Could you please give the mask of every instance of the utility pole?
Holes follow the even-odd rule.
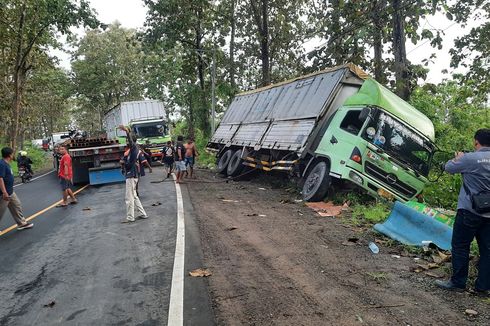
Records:
[[[211,73],[212,85],[211,84],[212,92],[212,97],[211,116],[211,135],[214,134],[215,128],[216,105],[216,89],[215,91],[216,83],[216,47],[213,47],[212,65],[211,69],[212,69]]]

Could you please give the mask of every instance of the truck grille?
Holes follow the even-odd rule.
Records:
[[[402,182],[393,174],[388,173],[370,162],[365,162],[365,171],[368,175],[372,177],[384,185],[389,189],[393,190],[401,194],[405,197],[409,198],[413,197],[418,192],[413,188],[406,184]]]

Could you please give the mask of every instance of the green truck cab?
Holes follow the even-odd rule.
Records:
[[[427,117],[353,65],[347,64],[272,86],[240,94],[233,101],[208,145],[208,149],[216,152],[219,172],[233,177],[242,174],[246,167],[271,171],[283,171],[302,178],[302,193],[305,200],[318,201],[324,198],[335,179],[351,182],[371,195],[404,202],[416,198],[425,186],[435,148],[433,124]]]
[[[130,129],[138,136],[137,142],[140,146],[144,147],[147,152],[151,153],[152,160],[159,160],[162,156],[162,151],[167,142],[171,140],[169,128],[165,120],[161,118],[151,118],[147,119],[139,119],[130,121],[129,125]]]
[[[358,93],[347,99],[343,106],[334,115],[315,153],[318,158],[324,157],[328,160],[330,167],[329,176],[351,181],[365,190],[372,195],[403,201],[414,199],[423,189],[426,184],[432,157],[435,150],[434,141],[434,128],[432,122],[417,110],[372,79],[366,79]],[[315,190],[316,185],[311,176],[306,182],[305,191],[309,193]]]

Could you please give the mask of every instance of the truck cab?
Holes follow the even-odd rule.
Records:
[[[373,80],[367,80],[358,93],[349,98],[343,106],[332,117],[316,151],[317,158],[328,160],[328,177],[332,177],[350,181],[374,196],[379,196],[391,200],[396,199],[404,202],[415,198],[423,189],[428,180],[429,169],[435,148],[434,142],[434,129],[431,121],[417,110]],[[304,189],[306,192],[314,190],[314,183],[312,178],[307,178]]]
[[[160,117],[155,118],[135,119],[130,121],[129,126],[133,132],[138,136],[138,144],[145,148],[146,151],[150,153],[153,160],[157,160],[161,158],[163,148],[170,139],[171,139],[168,125],[164,119]]]

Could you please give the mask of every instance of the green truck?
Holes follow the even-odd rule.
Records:
[[[305,200],[318,201],[323,199],[331,188],[334,179],[348,181],[363,189],[371,195],[404,202],[415,199],[421,192],[428,181],[429,170],[435,149],[433,124],[426,116],[373,79],[355,65],[346,64],[281,83],[240,94],[236,96],[225,113],[219,126],[207,146],[208,150],[215,151],[217,158],[218,172],[234,177],[241,175],[247,167],[269,171],[283,171],[302,178],[302,193]]]
[[[120,143],[125,144],[126,135],[117,128],[121,125],[130,127],[133,132],[137,135],[139,144],[151,153],[152,160],[158,160],[163,156],[161,152],[167,141],[171,140],[170,133],[170,129],[168,123],[165,118],[166,114],[164,106],[161,101],[153,100],[146,100],[142,101],[123,102],[110,109],[105,115],[103,119],[103,125],[109,139],[118,139]]]

